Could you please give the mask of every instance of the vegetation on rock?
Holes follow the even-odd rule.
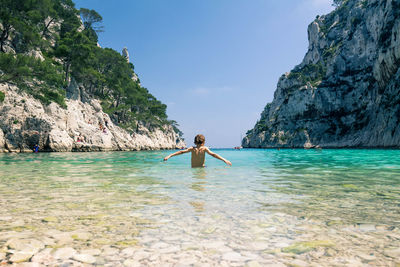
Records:
[[[301,68],[296,68],[291,72],[290,73],[288,78],[291,78],[296,79],[300,81],[305,85],[308,81],[312,85],[314,86],[315,84],[323,79],[326,73],[326,68],[322,63],[321,61],[316,64],[308,64]]]
[[[148,90],[140,85],[138,80],[132,79],[135,75],[133,65],[117,52],[108,48],[100,48],[97,43],[98,39],[98,33],[102,31],[102,17],[96,11],[83,8],[78,11],[71,0],[0,0],[0,82],[7,82],[13,84],[26,91],[46,104],[53,102],[65,107],[66,90],[73,78],[83,88],[88,97],[93,97],[101,100],[104,111],[108,113],[114,122],[129,130],[136,130],[139,122],[149,127],[161,127],[167,124],[172,125],[178,134],[177,122],[167,120],[166,105],[157,100]]]
[[[20,54],[13,55],[13,54],[0,53],[0,69],[3,71],[0,75],[0,83],[6,82],[17,85],[20,88],[25,90],[45,104],[49,104],[52,102],[57,102],[60,106],[65,107],[65,90],[62,89],[65,84],[63,77],[60,72],[61,68],[52,64],[51,60],[47,59],[42,62],[42,61],[33,57]]]

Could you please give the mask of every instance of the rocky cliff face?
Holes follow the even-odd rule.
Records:
[[[317,146],[324,147],[400,147],[400,0],[348,0],[330,14],[316,18],[308,27],[309,47],[302,63],[279,79],[273,102],[267,105],[261,115],[261,119],[242,141],[242,146],[263,148],[274,147],[302,147],[309,148]]]
[[[130,150],[171,149],[186,146],[182,139],[176,134],[172,127],[167,125],[162,129],[150,130],[139,124],[136,133],[132,134],[113,124],[108,115],[104,113],[98,100],[92,99],[83,102],[79,99],[70,99],[66,101],[68,109],[64,109],[55,103],[45,106],[31,96],[21,91],[16,87],[3,82],[0,86],[0,91],[5,94],[5,99],[0,105],[0,152],[31,152],[34,145],[38,144],[41,151],[103,151]],[[71,88],[72,96],[77,94]]]

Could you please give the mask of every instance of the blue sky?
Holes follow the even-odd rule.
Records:
[[[308,47],[307,26],[318,16],[332,11],[331,0],[144,0],[120,0],[116,1],[96,0],[74,0],[77,8],[83,7],[95,10],[102,15],[105,32],[99,34],[99,42],[102,47],[109,47],[121,52],[124,46],[128,48],[131,60],[143,86],[149,89],[152,94],[168,106],[167,111],[169,118],[178,122],[188,145],[192,145],[194,136],[198,133],[205,134],[207,146],[214,147],[232,147],[239,144],[246,131],[253,127],[265,105],[272,100],[278,79],[284,73],[289,71],[303,59]]]

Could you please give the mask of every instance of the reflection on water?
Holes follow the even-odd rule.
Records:
[[[206,265],[292,265],[307,266],[312,262],[320,266],[395,265],[400,257],[400,150],[221,150],[217,152],[233,162],[231,169],[213,159],[208,159],[206,168],[191,168],[189,155],[178,156],[165,163],[161,160],[168,152],[56,153],[46,154],[0,154],[0,263],[30,261],[52,266],[67,263],[77,266],[81,263],[115,266],[195,264]]]
[[[206,189],[206,176],[207,178],[206,168],[196,168],[192,169],[192,182],[189,188],[198,192],[204,192]],[[204,208],[205,202],[200,200],[194,199],[196,200],[189,201],[189,203],[193,208],[196,212],[200,213],[204,211]]]
[[[192,168],[193,177],[192,179],[193,181],[190,187],[192,189],[199,192],[204,191],[205,191],[206,187],[206,176],[207,178],[206,168],[194,168],[193,170]]]

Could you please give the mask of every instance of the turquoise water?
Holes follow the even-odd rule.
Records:
[[[252,150],[214,150],[234,164],[229,168],[222,162],[210,157],[206,160],[206,168],[190,169],[190,155],[174,157],[167,162],[161,160],[171,151],[91,153],[0,154],[0,261],[11,263],[16,252],[25,252],[27,247],[12,245],[14,241],[32,248],[32,239],[37,243],[24,260],[51,265],[83,262],[110,266],[161,265],[241,266],[246,265],[306,266],[312,263],[329,266],[336,265],[344,266],[371,265],[394,266],[400,263],[400,150]],[[60,257],[64,248],[71,248],[70,255]]]

